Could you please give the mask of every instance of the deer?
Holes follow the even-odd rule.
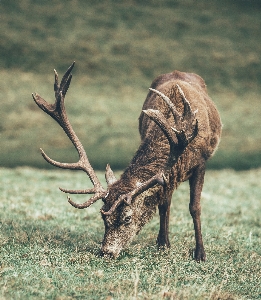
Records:
[[[173,191],[184,181],[189,181],[190,193],[189,210],[193,220],[196,244],[193,256],[196,262],[206,261],[201,228],[201,207],[200,203],[207,160],[212,157],[218,146],[221,137],[222,125],[218,110],[208,94],[205,82],[198,74],[176,71],[158,76],[152,83],[142,109],[139,119],[139,129],[141,142],[129,165],[123,172],[119,179],[116,178],[109,164],[106,167],[105,175],[107,187],[103,187],[90,163],[83,146],[70,124],[65,108],[64,100],[72,79],[73,62],[64,75],[59,84],[58,73],[54,69],[55,79],[54,85],[55,99],[55,104],[49,104],[37,93],[32,94],[34,100],[41,110],[48,114],[59,124],[73,144],[79,155],[79,162],[69,163],[64,163],[53,160],[41,149],[41,153],[44,159],[52,165],[63,169],[80,170],[86,173],[94,188],[78,190],[59,188],[63,192],[70,194],[88,194],[92,196],[83,203],[76,203],[68,196],[68,202],[77,209],[83,209],[87,208],[100,199],[104,202],[101,211],[105,231],[100,252],[101,256],[114,259],[118,257],[122,250],[126,248],[140,231],[152,218],[158,209],[160,221],[157,243],[159,249],[166,249],[170,247],[169,234],[169,227],[170,209]]]

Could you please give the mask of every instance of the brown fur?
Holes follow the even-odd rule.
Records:
[[[130,164],[117,182],[112,171],[108,165],[105,172],[108,188],[104,189],[90,164],[86,153],[80,141],[74,131],[67,116],[64,104],[64,100],[72,78],[71,72],[75,63],[73,63],[64,74],[60,83],[56,70],[54,87],[55,95],[55,104],[50,104],[37,94],[32,95],[35,102],[42,110],[53,118],[63,129],[75,147],[79,155],[79,160],[75,163],[62,163],[49,158],[42,149],[42,155],[47,162],[60,168],[85,171],[93,184],[93,188],[85,190],[71,190],[59,188],[64,192],[74,194],[94,194],[85,203],[78,204],[69,199],[69,203],[79,209],[87,208],[99,199],[103,199],[102,215],[105,227],[105,232],[101,250],[101,254],[117,257],[122,249],[128,245],[134,237],[153,216],[158,206],[160,218],[160,226],[157,241],[159,247],[170,247],[168,234],[170,207],[172,195],[175,188],[185,180],[189,180],[190,188],[190,199],[189,208],[194,224],[196,244],[195,257],[196,261],[205,261],[205,254],[201,232],[200,209],[200,198],[204,180],[206,160],[212,156],[219,143],[221,132],[221,123],[219,115],[215,106],[209,97],[203,79],[195,74],[181,72],[177,71],[157,77],[153,82],[149,93],[144,103],[142,112],[139,119],[139,129],[141,137],[141,144]]]
[[[201,77],[195,74],[174,71],[168,74],[161,75],[154,80],[151,87],[158,90],[170,98],[181,115],[184,110],[184,105],[175,88],[177,84],[181,87],[193,111],[197,110],[196,117],[198,121],[198,133],[194,140],[189,144],[172,169],[168,177],[168,183],[166,187],[157,185],[134,198],[131,205],[121,204],[112,215],[108,216],[103,215],[105,226],[105,233],[101,251],[103,254],[117,257],[122,248],[126,247],[133,238],[154,215],[158,205],[160,216],[160,229],[157,241],[159,246],[170,246],[168,235],[169,211],[172,193],[177,186],[184,181],[189,179],[191,192],[190,211],[194,222],[196,243],[195,257],[196,261],[205,260],[205,255],[201,233],[200,222],[200,196],[203,184],[205,165],[206,160],[212,156],[218,145],[221,133],[221,122],[217,109],[207,93],[206,85]],[[121,176],[120,180],[116,181],[109,189],[109,193],[104,202],[103,210],[107,212],[120,195],[127,193],[156,174],[158,170],[163,169],[168,160],[170,149],[169,142],[160,128],[148,117],[142,112],[139,119],[139,129],[141,137],[141,144],[130,164]],[[161,111],[170,124],[174,124],[174,120],[166,103],[156,94],[150,91],[143,105],[143,109],[153,109]],[[126,216],[128,221],[125,221]]]

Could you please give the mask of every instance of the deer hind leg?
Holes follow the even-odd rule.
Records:
[[[170,207],[172,194],[167,194],[169,195],[163,195],[165,196],[165,200],[164,203],[158,205],[160,220],[160,228],[159,233],[157,239],[157,243],[159,248],[168,248],[170,247],[169,236],[169,223]]]
[[[206,257],[204,249],[202,236],[201,229],[201,219],[200,221],[201,209],[200,202],[202,189],[203,187],[205,171],[205,163],[203,163],[197,167],[194,171],[192,175],[189,180],[190,188],[190,202],[189,207],[190,213],[193,219],[195,234],[196,246],[194,259],[198,262],[203,261],[205,261]]]

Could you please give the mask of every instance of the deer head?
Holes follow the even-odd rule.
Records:
[[[105,233],[102,245],[102,254],[117,257],[122,249],[128,245],[133,238],[152,217],[156,210],[156,205],[159,204],[159,193],[164,189],[168,189],[169,173],[171,169],[188,144],[196,137],[198,130],[198,123],[195,117],[196,112],[192,112],[190,105],[178,84],[176,89],[182,99],[184,106],[184,114],[178,113],[170,99],[157,90],[151,89],[151,92],[156,93],[167,105],[175,121],[175,126],[171,126],[161,112],[157,110],[149,109],[142,111],[146,115],[158,125],[165,135],[169,143],[169,154],[165,165],[143,181],[137,181],[137,178],[123,177],[117,181],[109,165],[107,165],[105,175],[107,185],[106,189],[102,186],[89,161],[83,146],[74,131],[67,116],[64,104],[64,99],[71,82],[72,76],[71,72],[74,66],[74,62],[67,70],[59,85],[57,72],[54,69],[55,77],[54,87],[55,97],[55,104],[49,104],[37,94],[32,95],[35,102],[44,112],[48,114],[60,125],[71,141],[78,152],[79,158],[78,162],[74,163],[63,163],[52,160],[41,148],[42,157],[49,163],[59,168],[85,171],[92,183],[94,188],[82,190],[71,190],[60,188],[61,191],[70,194],[91,194],[92,196],[85,202],[81,204],[77,204],[68,197],[68,202],[76,208],[80,209],[87,208],[101,198],[104,203],[101,212],[105,227]],[[139,170],[146,172],[146,165]]]

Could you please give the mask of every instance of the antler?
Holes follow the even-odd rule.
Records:
[[[118,199],[107,212],[101,211],[104,215],[111,215],[120,204],[124,202],[128,205],[130,205],[133,198],[141,193],[157,184],[164,186],[167,181],[165,174],[169,172],[179,157],[183,152],[188,144],[195,138],[198,132],[198,122],[195,116],[197,111],[192,112],[191,107],[182,90],[178,84],[175,87],[177,93],[182,99],[184,106],[184,111],[183,115],[179,114],[174,105],[169,98],[157,90],[150,88],[151,91],[159,95],[166,103],[170,109],[175,121],[175,127],[171,127],[168,120],[163,115],[160,111],[151,109],[142,111],[159,126],[166,136],[170,145],[170,152],[168,161],[164,169],[132,191],[126,194],[121,195]]]
[[[64,103],[65,96],[67,92],[71,82],[72,76],[71,72],[74,66],[75,62],[74,61],[65,73],[59,85],[58,79],[58,75],[55,69],[54,71],[55,77],[54,87],[55,97],[55,104],[50,104],[47,102],[37,94],[32,94],[33,98],[35,102],[42,110],[53,118],[60,125],[71,141],[79,154],[79,158],[78,162],[74,163],[63,163],[56,161],[52,159],[41,149],[42,155],[47,162],[57,167],[65,169],[80,170],[84,171],[90,179],[94,187],[92,189],[80,190],[71,190],[60,188],[60,190],[66,193],[75,194],[94,194],[91,198],[82,204],[77,204],[68,197],[68,200],[71,205],[77,208],[82,209],[88,207],[99,199],[104,197],[107,192],[102,186],[99,180],[90,164],[87,156],[82,144],[77,136],[74,131],[71,125],[67,116],[65,108]],[[108,166],[107,169],[109,173],[111,170]],[[110,178],[113,175],[109,175]]]
[[[157,184],[164,186],[166,180],[165,176],[163,172],[160,172],[154,176],[144,183],[135,189],[134,189],[130,192],[126,194],[121,195],[117,200],[117,201],[114,202],[109,211],[106,212],[102,210],[100,211],[105,215],[111,215],[119,205],[123,202],[124,202],[128,205],[130,205],[133,198],[138,195]]]
[[[171,127],[168,120],[166,119],[160,111],[151,109],[142,111],[150,118],[159,126],[166,136],[169,142],[170,146],[170,154],[166,169],[171,169],[179,157],[183,152],[188,144],[197,136],[198,132],[198,121],[195,117],[197,112],[197,110],[193,112],[190,105],[178,83],[175,87],[175,91],[177,95],[181,97],[184,105],[184,111],[183,115],[179,114],[174,105],[169,98],[162,93],[157,90],[150,88],[151,91],[159,95],[166,103],[170,109],[175,121],[175,127]]]

